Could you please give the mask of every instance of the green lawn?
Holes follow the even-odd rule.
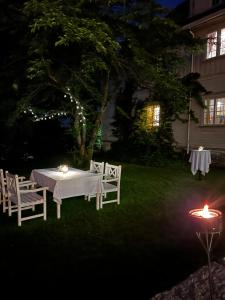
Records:
[[[63,294],[65,300],[71,292],[73,299],[148,299],[156,293],[170,288],[186,278],[190,274],[206,263],[206,256],[193,231],[192,225],[188,217],[188,210],[201,207],[206,199],[213,207],[224,211],[225,197],[225,169],[212,168],[205,178],[200,181],[190,173],[190,165],[178,163],[167,167],[148,167],[122,163],[121,198],[121,205],[113,204],[105,205],[102,211],[96,211],[94,198],[91,202],[85,201],[82,197],[63,200],[61,212],[62,216],[60,220],[56,220],[56,207],[49,192],[48,199],[47,221],[36,219],[24,222],[21,228],[17,227],[16,214],[9,218],[6,214],[0,213],[0,265],[2,277],[1,284],[6,285],[11,281],[15,284],[25,282],[34,286],[36,293],[46,288],[48,294],[56,291]],[[225,238],[223,233],[213,252],[213,259],[222,258],[225,252]],[[8,170],[28,175],[35,166],[35,162],[26,163]],[[43,163],[40,167],[47,167],[51,164]]]

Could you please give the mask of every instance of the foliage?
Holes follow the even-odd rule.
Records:
[[[81,0],[77,1],[45,0],[33,0],[14,2],[8,7],[7,1],[3,0],[2,36],[6,35],[10,26],[10,36],[3,48],[3,54],[2,70],[0,74],[1,82],[1,96],[6,99],[3,105],[6,115],[1,117],[15,123],[18,122],[26,109],[31,106],[35,114],[63,111],[72,119],[73,150],[77,157],[89,160],[92,156],[97,134],[102,123],[102,118],[109,101],[115,98],[120,89],[124,87],[126,83],[131,82],[134,88],[143,87],[150,89],[150,101],[164,98],[168,110],[167,115],[172,116],[183,107],[184,92],[175,75],[177,67],[182,63],[181,54],[184,49],[187,53],[199,47],[198,41],[192,37],[188,31],[184,31],[172,21],[162,17],[163,9],[153,1],[127,1],[125,6],[123,1],[99,1]],[[130,107],[131,115],[134,109]]]
[[[113,154],[123,152],[125,161],[130,161],[153,165],[165,165],[171,159],[176,159],[179,155],[176,151],[176,144],[173,137],[172,122],[176,119],[186,122],[188,120],[180,117],[181,113],[188,112],[189,106],[190,96],[196,99],[201,106],[204,107],[202,99],[202,95],[208,93],[198,80],[199,78],[199,73],[191,73],[181,78],[173,77],[169,82],[164,79],[160,83],[156,82],[157,92],[155,98],[135,99],[133,96],[134,86],[128,84],[121,95],[117,99],[117,108],[116,119],[114,123],[114,133],[117,135],[118,141],[113,147]],[[149,130],[146,126],[146,115],[144,112],[144,107],[155,103],[159,104],[161,109],[160,118],[160,127],[153,127]],[[197,122],[198,121],[193,111],[191,111],[191,118]]]
[[[134,122],[133,129],[131,135],[127,138],[127,142],[126,144],[119,142],[113,144],[112,150],[112,154],[116,159],[120,159],[124,161],[135,163],[140,163],[145,165],[158,166],[163,166],[168,164],[172,161],[179,158],[175,151],[175,144],[173,140],[172,130],[170,122],[161,127],[154,128],[150,131],[145,129],[140,125],[141,119],[141,113],[139,119],[138,117],[136,122]]]
[[[4,10],[3,16],[9,19],[2,18],[4,25],[12,27],[14,32],[12,38],[16,37],[12,48],[11,41],[5,46],[4,58],[1,76],[3,78],[6,68],[9,72],[8,86],[4,86],[1,91],[9,97],[9,89],[16,90],[18,97],[15,97],[15,91],[12,97],[12,105],[7,109],[10,113],[4,114],[11,123],[19,122],[21,113],[32,105],[35,114],[48,111],[65,111],[73,118],[74,123],[72,132],[74,136],[74,147],[85,147],[92,148],[95,141],[95,134],[100,126],[102,112],[105,108],[108,98],[107,87],[109,78],[108,74],[119,46],[115,40],[108,25],[97,17],[96,6],[102,4],[102,1],[91,2],[87,1],[69,1],[65,3],[61,1],[42,1],[25,1],[9,6],[3,2]],[[79,99],[85,110],[88,120],[87,126],[82,126],[79,121],[79,113],[75,101],[63,97],[68,92],[67,88],[71,88],[70,95]],[[19,45],[21,40],[23,56],[16,45]],[[3,28],[3,35],[8,28]],[[21,76],[16,73],[15,68],[17,69]],[[8,107],[10,102],[7,98]]]
[[[185,113],[188,114],[190,97],[195,98],[199,104],[203,107],[202,95],[208,93],[199,81],[199,73],[191,73],[185,77],[181,78],[179,71],[188,62],[187,57],[195,53],[201,52],[203,48],[203,41],[194,38],[188,30],[184,30],[168,18],[162,20],[156,18],[149,23],[151,28],[150,39],[146,39],[142,36],[142,44],[151,56],[150,60],[151,64],[150,66],[143,65],[143,74],[148,74],[141,84],[133,79],[125,82],[124,88],[117,99],[117,103],[116,118],[113,124],[114,128],[114,132],[118,138],[118,142],[113,147],[113,151],[117,153],[119,147],[126,153],[125,157],[130,156],[130,160],[143,161],[150,164],[158,164],[166,163],[168,157],[176,157],[175,148],[171,123]],[[143,129],[142,123],[144,116],[140,109],[145,105],[155,103],[160,105],[161,110],[160,119],[160,127],[150,131]],[[144,99],[143,97],[139,99],[135,97],[133,92],[137,89],[144,89],[148,89],[148,96]],[[193,111],[190,111],[192,119],[197,120]],[[117,147],[120,142],[124,146]],[[188,119],[182,119],[184,123]],[[146,68],[149,70],[145,73]],[[128,146],[129,150],[125,151]]]

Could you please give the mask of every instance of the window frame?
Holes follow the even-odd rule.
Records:
[[[225,126],[225,96],[221,97],[206,98],[204,102],[206,107],[206,108],[203,109],[203,118],[202,125],[205,126]],[[207,120],[210,120],[210,116],[211,112],[213,115],[211,124],[210,122],[207,122]],[[222,109],[218,109],[218,103],[220,102],[224,103],[221,105]],[[219,119],[223,120],[221,121],[223,122],[218,122]],[[214,102],[213,103],[213,104],[210,103]],[[213,110],[212,108],[213,106]]]

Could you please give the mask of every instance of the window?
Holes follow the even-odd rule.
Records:
[[[220,48],[220,55],[221,55],[225,54],[225,29],[224,27],[221,31],[221,35]]]
[[[217,52],[217,31],[213,32],[209,34],[208,33],[207,40],[207,58],[211,58],[216,56]]]
[[[207,35],[207,56],[206,54],[207,59],[221,55],[225,54],[225,28],[224,28],[217,31],[212,32]]]
[[[219,98],[217,99],[206,99],[205,101],[205,105],[206,107],[204,111],[204,125],[225,125],[225,98]]]
[[[153,127],[159,126],[160,118],[160,105],[148,105],[146,108],[146,128],[149,129]]]

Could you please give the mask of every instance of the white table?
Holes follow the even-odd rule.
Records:
[[[194,176],[199,170],[203,176],[204,175],[209,172],[209,166],[211,163],[211,154],[209,150],[192,150],[191,153],[189,161],[191,164],[191,171]]]
[[[35,169],[31,171],[30,179],[36,182],[41,187],[47,186],[53,194],[53,199],[57,205],[57,218],[59,219],[61,216],[61,209],[62,199],[78,196],[86,195],[91,194],[96,194],[96,208],[99,209],[99,195],[101,191],[101,175],[94,173],[90,173],[89,171],[85,171],[78,169],[73,168],[69,168],[68,172],[64,174],[56,169],[58,168],[50,168],[48,169]]]

